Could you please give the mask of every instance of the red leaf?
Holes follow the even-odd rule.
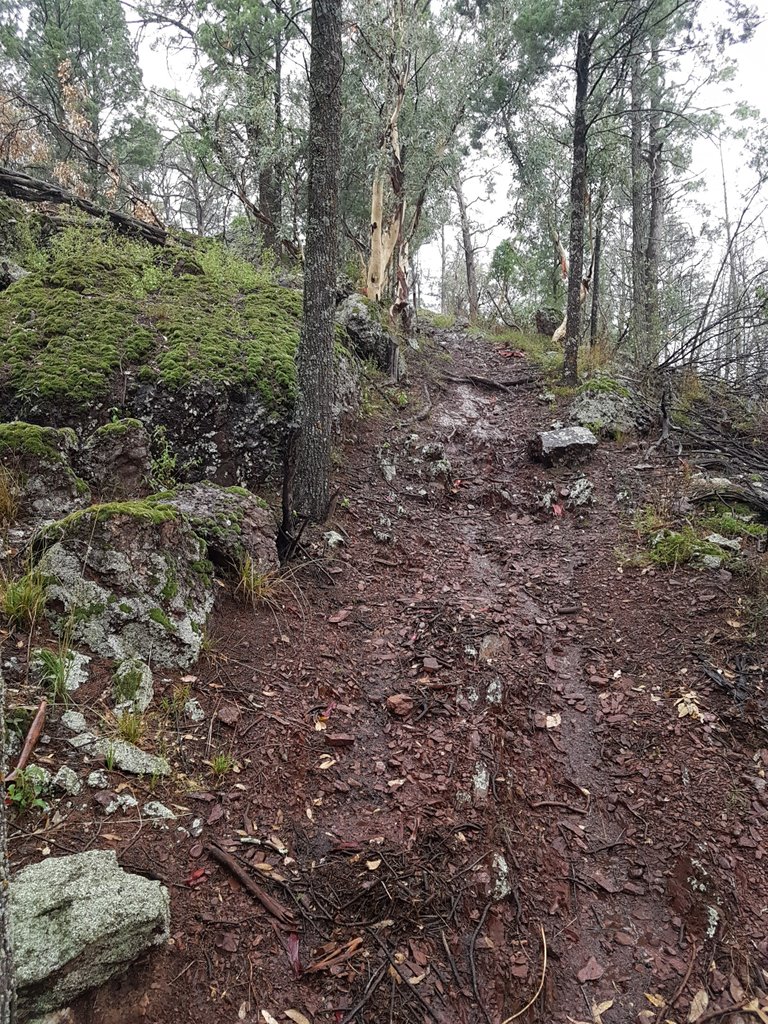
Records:
[[[184,881],[186,885],[193,887],[202,883],[205,879],[205,868],[199,868],[192,872]]]
[[[577,973],[577,978],[580,983],[588,981],[595,981],[601,978],[604,973],[604,969],[596,960],[592,955],[584,967]]]
[[[286,948],[291,965],[297,978],[301,977],[302,973],[302,968],[300,960],[299,947],[299,937],[298,933],[292,932],[288,934]]]
[[[552,511],[554,516],[559,517],[563,516],[564,512],[564,506],[558,503],[554,503],[552,506]]]

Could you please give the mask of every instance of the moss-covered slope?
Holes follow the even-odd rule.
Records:
[[[278,412],[291,403],[294,379],[293,358],[298,339],[301,310],[301,293],[275,284],[268,274],[239,259],[215,243],[206,243],[193,253],[176,247],[155,248],[85,227],[70,227],[52,239],[46,249],[37,251],[32,273],[0,294],[0,392],[18,409],[26,404],[45,408],[62,404],[75,411],[130,391],[136,384],[154,382],[171,390],[206,382],[220,388],[244,387],[259,391],[266,405]]]

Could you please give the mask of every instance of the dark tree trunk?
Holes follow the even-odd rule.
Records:
[[[475,255],[467,209],[460,180],[457,175],[453,186],[458,202],[462,235],[462,245],[464,252],[467,281],[467,289],[469,308],[469,317],[472,324],[477,321],[479,310],[479,302]]]
[[[327,514],[330,496],[334,323],[338,249],[338,202],[340,175],[341,100],[342,55],[341,38],[341,0],[313,0],[310,72],[310,101],[307,235],[305,257],[303,324],[296,358],[297,378],[296,426],[297,432],[293,501],[295,512],[321,522]]]
[[[570,216],[569,261],[570,265],[568,283],[566,335],[564,346],[563,378],[566,385],[575,386],[578,379],[578,350],[581,319],[585,206],[584,202],[586,178],[587,136],[586,108],[591,54],[593,39],[584,30],[578,33],[576,64],[576,91],[572,159],[572,171],[570,193]]]
[[[599,301],[601,260],[603,207],[601,203],[598,213],[595,232],[593,256],[592,293],[590,328],[590,346],[594,346],[597,340],[599,331]]]
[[[5,785],[0,781],[0,1024],[15,1024],[15,974],[9,915],[9,882],[10,872],[7,853],[7,837],[5,791]],[[0,779],[4,779],[6,772],[5,731],[4,713],[5,709],[5,689],[3,677],[0,670]]]

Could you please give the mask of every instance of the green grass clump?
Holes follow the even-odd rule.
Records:
[[[128,711],[123,711],[116,717],[115,724],[115,732],[119,738],[133,744],[137,744],[144,735],[145,727],[144,717],[140,713]]]
[[[25,769],[17,773],[15,780],[8,785],[6,794],[8,802],[20,812],[32,809],[43,811],[47,810],[47,805],[43,798],[47,788],[46,778],[41,769],[35,765],[31,765]]]
[[[158,504],[154,495],[144,499],[111,502],[93,505],[84,509],[76,510],[50,526],[48,530],[66,530],[82,520],[87,519],[94,522],[102,522],[114,517],[123,516],[140,519],[158,525],[178,517],[177,511],[166,505]]]
[[[235,591],[238,596],[255,606],[260,603],[270,603],[273,599],[280,582],[280,576],[275,570],[265,571],[259,569],[258,565],[250,554],[245,553],[236,567],[236,582]]]
[[[768,534],[768,527],[753,521],[743,519],[729,511],[724,511],[719,513],[706,516],[699,521],[701,526],[709,531],[718,533],[726,537],[740,537],[765,538]]]
[[[0,582],[0,607],[13,626],[22,628],[27,626],[32,627],[44,611],[46,590],[48,579],[38,571],[34,570],[17,579]]]
[[[235,767],[235,761],[231,754],[222,752],[213,756],[210,763],[212,773],[218,779],[222,778],[231,772]]]
[[[48,649],[42,649],[37,652],[35,659],[40,668],[40,680],[50,690],[54,704],[58,701],[68,704],[69,698],[69,693],[66,687],[66,682],[70,658],[69,651],[65,648],[59,651],[55,651]]]
[[[604,393],[615,394],[625,397],[629,397],[630,393],[627,388],[610,378],[605,376],[597,376],[581,383],[577,389],[577,394],[595,394]]]
[[[0,465],[0,525],[11,523],[17,518],[19,510],[20,489],[18,480],[14,474],[4,466]]]
[[[649,560],[655,565],[667,567],[687,564],[706,555],[712,555],[725,560],[729,557],[730,553],[712,543],[701,539],[693,528],[689,525],[684,525],[680,531],[669,531],[655,541],[649,553]]]

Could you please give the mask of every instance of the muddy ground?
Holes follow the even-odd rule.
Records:
[[[315,533],[317,561],[297,568],[253,610],[223,591],[212,621],[213,648],[190,675],[162,677],[146,743],[169,754],[175,775],[154,785],[110,772],[111,788],[164,802],[178,819],[158,827],[131,810],[106,817],[91,793],[58,805],[56,820],[27,815],[13,824],[15,865],[52,853],[111,847],[125,867],[164,880],[172,893],[172,940],[134,967],[125,979],[82,1001],[75,1019],[101,1024],[266,1021],[330,1024],[558,1022],[679,1022],[742,1005],[768,986],[768,742],[763,663],[744,640],[743,581],[724,570],[622,568],[617,549],[635,550],[631,511],[647,503],[669,507],[686,491],[684,466],[641,440],[603,443],[585,466],[545,469],[530,461],[527,440],[559,414],[539,398],[537,381],[496,391],[442,377],[476,374],[503,381],[536,376],[531,367],[480,338],[437,333],[412,368],[406,408],[388,404],[356,425],[340,450],[335,528],[346,542],[332,549]],[[584,471],[595,486],[593,505],[572,510],[561,496],[554,513],[539,502],[553,483],[557,495]],[[54,721],[50,746],[38,748],[37,763],[88,769]],[[454,482],[427,483],[420,449],[432,441],[445,444]],[[269,898],[259,902],[211,852],[210,843],[229,854]],[[99,712],[99,673],[76,700]],[[206,711],[196,725],[181,710],[189,691]],[[236,767],[216,779],[207,763],[224,752]],[[704,671],[743,682],[739,700]],[[381,466],[396,461],[395,477],[388,484]],[[695,711],[680,718],[680,699]]]

